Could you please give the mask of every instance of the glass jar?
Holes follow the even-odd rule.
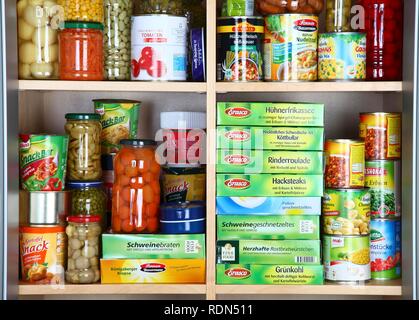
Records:
[[[70,113],[65,116],[67,120],[65,127],[65,131],[70,136],[68,149],[67,170],[67,176],[68,180],[77,180],[88,181],[100,179],[102,175],[101,162],[101,149],[100,140],[102,128],[101,126],[99,114],[82,114]]]
[[[135,7],[134,14],[162,14],[181,15],[185,14],[182,0],[170,0],[172,1],[164,0],[144,0],[135,2]]]
[[[319,14],[323,10],[324,4],[324,0],[279,0],[275,1],[271,0],[256,0],[255,5],[257,11],[264,15],[280,14],[285,13],[292,13]]]
[[[114,162],[115,182],[113,187],[112,200],[112,231],[116,233],[158,233],[159,225],[160,183],[159,185],[160,166],[156,160],[155,155],[155,150],[156,142],[149,140],[130,140],[121,140],[121,149],[116,156]]]
[[[57,33],[59,23],[62,18],[62,12],[56,4],[56,0],[53,0],[37,5],[25,0],[19,0],[17,3],[18,27],[19,61],[19,79],[58,79],[59,75],[58,56],[59,55]]]
[[[403,0],[360,0],[359,3],[364,7],[365,13],[365,30],[367,37],[367,80],[376,80],[393,81],[402,80],[402,60],[403,38]]]
[[[130,80],[130,67],[131,61],[130,57],[131,41],[131,17],[133,10],[133,0],[105,0],[105,26],[104,31],[105,53],[105,77],[109,80]]]
[[[351,12],[352,0],[327,0],[326,7],[326,32],[347,32],[351,31],[351,24],[350,26],[351,18]]]
[[[59,59],[60,65],[60,79],[65,80],[103,80],[104,76],[103,49],[103,25],[99,23],[66,22],[63,30],[59,34],[59,43],[60,55]]]
[[[57,0],[59,5],[63,6],[65,15],[65,21],[77,21],[96,22],[103,23],[103,0]]]
[[[68,225],[66,228],[66,233],[68,237],[68,254],[66,276],[66,280],[68,283],[79,284],[97,283],[100,279],[100,271],[99,266],[100,248],[99,248],[101,232],[100,220],[101,220],[100,216],[67,216]]]

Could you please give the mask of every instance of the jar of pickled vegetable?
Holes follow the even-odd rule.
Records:
[[[58,79],[59,74],[58,57],[58,46],[57,31],[61,20],[62,22],[62,12],[57,4],[55,0],[43,1],[33,1],[19,0],[17,3],[18,27],[19,57],[19,79]]]
[[[149,140],[130,140],[121,140],[121,149],[116,156],[114,162],[115,179],[112,196],[112,231],[116,233],[157,233],[159,226],[160,185],[159,184],[160,166],[155,157],[155,150],[156,142]]]
[[[144,0],[135,2],[135,11],[134,9],[135,14],[164,14],[181,15],[185,14],[182,0]]]
[[[69,141],[67,165],[67,176],[68,180],[85,181],[100,179],[102,175],[101,162],[101,149],[100,140],[102,127],[101,126],[99,114],[82,114],[70,113],[65,116],[67,120],[65,127],[65,131],[69,136]]]
[[[65,21],[77,21],[96,22],[103,23],[103,0],[57,0],[58,4],[64,8],[65,17]]]
[[[60,68],[60,79],[65,80],[103,80],[104,76],[103,41],[103,25],[100,23],[65,22],[63,30],[59,32],[59,46],[60,52],[59,56]]]
[[[109,80],[130,80],[130,66],[131,62],[130,58],[131,42],[131,18],[133,10],[133,0],[105,0],[105,26],[104,30],[105,54],[105,77]]]
[[[346,32],[351,31],[351,27],[350,23],[351,17],[351,10],[352,0],[327,0],[326,7],[326,32]]]
[[[68,255],[66,275],[66,281],[70,283],[79,284],[85,284],[98,282],[100,278],[99,260],[100,254],[100,248],[99,248],[101,232],[102,232],[100,224],[101,219],[100,216],[94,215],[96,216],[71,216],[67,217],[68,225],[66,228],[66,233],[68,237]]]

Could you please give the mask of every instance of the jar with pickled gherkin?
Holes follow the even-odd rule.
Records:
[[[351,10],[352,0],[327,0],[326,7],[326,32],[347,32],[351,31]]]
[[[58,4],[64,8],[64,15],[65,21],[91,22],[96,22],[103,23],[104,14],[103,12],[104,7],[103,0],[57,0]]]
[[[162,14],[181,15],[185,14],[184,8],[182,0],[137,0],[135,3],[135,8],[134,10],[135,14]]]
[[[101,162],[101,149],[100,140],[102,128],[101,126],[99,114],[81,113],[70,113],[65,116],[67,120],[65,126],[65,130],[69,137],[68,155],[67,164],[67,180],[84,181],[90,181],[100,179],[102,175]]]

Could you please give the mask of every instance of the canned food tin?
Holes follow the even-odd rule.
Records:
[[[318,16],[314,15],[300,14],[279,14],[265,17],[264,63],[265,69],[265,80],[272,81],[281,81],[298,80],[313,81],[317,80],[317,50],[318,28]]]
[[[338,139],[336,140],[327,140],[325,144],[325,155],[326,159],[325,178],[325,184],[326,188],[364,188],[364,175],[365,159],[364,161],[365,146],[363,142],[354,140],[344,139]]]
[[[380,160],[399,159],[401,151],[401,113],[391,113],[377,112],[375,113],[360,113],[360,138],[365,139],[365,160]]]
[[[371,254],[371,265],[372,279],[386,280],[399,278],[401,274],[401,224],[399,220],[381,219],[375,219],[371,221],[371,232],[370,236],[371,242],[370,246]]]
[[[327,280],[342,282],[356,282],[371,280],[370,259],[370,236],[338,236],[324,235],[322,243],[323,245],[323,255],[325,278]]]
[[[319,80],[362,80],[366,79],[366,37],[364,33],[350,32],[341,32],[339,33],[328,33],[319,35],[318,58],[318,74]]]
[[[200,201],[195,202],[171,203],[163,204],[160,208],[160,232],[163,234],[198,234],[205,233],[205,203]]]
[[[400,217],[401,213],[401,170],[400,161],[384,160],[378,160],[374,161],[366,161],[365,166],[365,186],[370,187],[371,199],[371,216],[373,217],[389,218]]]
[[[262,67],[263,61],[262,45],[264,30],[264,21],[262,17],[255,17],[238,16],[234,17],[223,17],[217,19],[217,81],[240,81],[244,82],[253,81],[259,81],[263,79],[263,71]]]
[[[365,189],[326,189],[322,202],[323,224],[323,231],[325,234],[338,235],[369,235],[370,211],[370,207],[371,199],[369,191],[366,187]]]

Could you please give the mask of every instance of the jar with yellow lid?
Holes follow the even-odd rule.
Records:
[[[57,0],[59,5],[63,6],[64,10],[64,17],[65,21],[75,21],[96,22],[103,23],[104,19],[104,5],[103,0]]]

